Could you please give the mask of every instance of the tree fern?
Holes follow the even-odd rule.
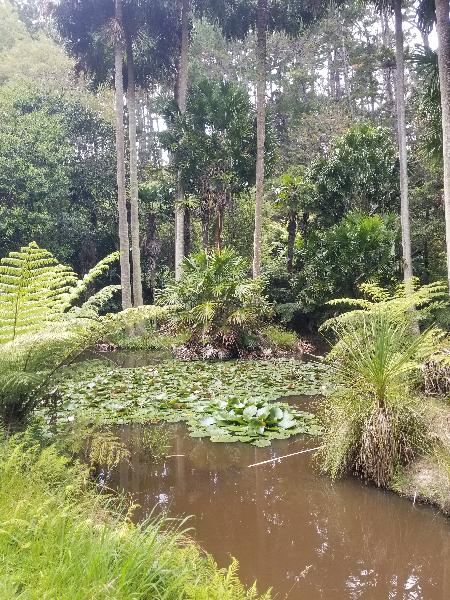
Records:
[[[146,319],[155,318],[165,311],[161,308],[143,307],[100,317],[100,310],[120,286],[109,286],[99,291],[79,306],[74,306],[95,279],[106,271],[119,254],[112,254],[96,265],[84,278],[80,279],[71,268],[60,264],[53,255],[33,242],[16,252],[12,252],[0,262],[0,415],[3,420],[23,419],[41,398],[57,372],[78,358],[86,349],[113,333]]]
[[[53,318],[56,313],[61,312],[66,297],[70,290],[76,283],[77,279],[75,273],[68,267],[59,264],[52,254],[46,250],[39,248],[35,242],[23,247],[17,252],[12,252],[0,261],[0,344],[15,339],[17,336],[35,331],[41,328],[43,323]]]
[[[112,334],[145,320],[161,316],[163,309],[151,306],[147,306],[94,318],[82,316],[68,319],[60,319],[50,323],[44,328],[36,332],[26,333],[0,345],[0,416],[3,421],[19,420],[24,419],[27,415],[42,398],[57,373],[75,361],[88,348]]]
[[[372,312],[386,312],[393,320],[397,320],[413,313],[415,317],[422,320],[438,309],[449,306],[447,283],[437,281],[427,285],[419,286],[415,279],[412,292],[409,286],[407,291],[404,283],[398,285],[393,293],[373,283],[365,283],[359,287],[365,298],[343,298],[333,300],[327,303],[332,306],[340,306],[350,309],[340,315],[332,318],[323,323],[320,330],[331,330],[338,326],[355,321],[361,321],[364,316]]]
[[[118,253],[113,253],[101,261],[80,280],[76,274],[70,267],[60,264],[51,253],[33,242],[16,252],[12,252],[0,261],[0,344],[13,340],[18,336],[39,331],[49,322],[59,318],[72,307],[98,276],[102,275],[118,257]],[[84,312],[86,316],[94,310],[98,311],[118,288],[118,286],[110,286],[89,299]]]

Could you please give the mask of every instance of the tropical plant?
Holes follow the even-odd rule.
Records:
[[[117,256],[113,255],[103,260],[80,281],[71,268],[60,264],[51,253],[38,247],[34,242],[3,259],[0,264],[0,416],[4,421],[23,420],[40,399],[57,372],[78,358],[85,350],[110,334],[142,319],[147,311],[125,311],[116,315],[100,316],[99,312],[104,304],[119,287],[113,286],[104,288],[89,298],[81,306],[73,306],[95,278],[104,272]]]
[[[235,356],[249,345],[251,338],[256,339],[262,320],[270,313],[270,307],[263,294],[263,282],[259,279],[253,280],[247,277],[247,262],[230,249],[210,252],[203,251],[186,259],[183,266],[183,275],[180,281],[168,286],[158,294],[157,302],[169,308],[169,320],[172,327],[186,329],[191,333],[186,346],[196,349],[209,346],[225,357]]]
[[[329,301],[328,306],[341,306],[352,309],[328,320],[320,327],[322,331],[345,325],[345,323],[363,321],[366,316],[377,313],[386,313],[394,320],[404,319],[406,315],[410,319],[413,310],[415,318],[422,321],[427,319],[436,311],[448,306],[448,296],[445,283],[437,281],[420,287],[417,280],[413,280],[407,287],[404,283],[397,285],[393,292],[374,283],[365,283],[360,285],[359,289],[365,297],[361,298],[342,298]]]
[[[75,313],[80,314],[80,310],[72,306],[86,291],[93,281],[107,271],[111,263],[117,260],[118,254],[114,253],[102,260],[80,280],[76,274],[70,267],[60,264],[51,253],[33,242],[28,245],[0,260],[0,344],[11,341],[24,334],[35,333],[43,329],[51,322],[61,318],[68,311],[72,308],[71,316]],[[116,286],[109,286],[90,298],[83,306],[83,313],[87,315],[87,308],[97,313],[105,301],[120,287]]]
[[[304,312],[322,315],[328,301],[341,295],[354,296],[358,295],[358,284],[369,278],[379,283],[390,283],[396,266],[393,251],[397,235],[396,218],[392,215],[385,216],[350,213],[337,224],[327,229],[311,230],[303,247],[298,253],[298,261],[302,267],[297,277],[291,280],[293,298]],[[284,301],[289,300],[287,293]]]
[[[359,307],[327,322],[326,327],[333,332],[336,342],[326,361],[330,364],[331,392],[324,402],[323,417],[326,430],[321,457],[323,469],[335,477],[350,471],[358,474],[379,486],[388,486],[398,466],[408,463],[428,445],[423,405],[418,398],[415,388],[421,377],[423,364],[433,353],[443,335],[441,331],[432,327],[419,334],[413,325],[417,317],[427,315],[434,308],[441,305],[446,286],[439,283],[417,288],[410,295],[406,283],[393,295],[374,285],[366,284],[363,288],[370,300],[343,300],[348,304]]]
[[[320,221],[327,226],[337,223],[349,212],[358,212],[370,215],[377,213],[385,214],[391,212],[396,206],[399,193],[398,189],[398,169],[395,148],[390,131],[381,127],[374,127],[367,123],[360,123],[351,127],[341,136],[334,141],[326,155],[315,161],[311,168],[311,179],[317,190],[315,211]]]
[[[172,154],[184,191],[199,198],[202,227],[202,242],[205,249],[213,245],[210,241],[211,225],[215,220],[214,235],[214,244],[217,249],[221,247],[225,211],[229,206],[233,195],[248,188],[254,182],[255,148],[254,113],[248,93],[245,88],[231,81],[202,79],[192,86],[188,98],[187,111],[180,115],[176,107],[168,106],[166,112],[169,128],[160,134],[161,142]]]
[[[274,183],[274,190],[276,201],[276,209],[286,221],[288,237],[287,238],[287,272],[292,274],[293,268],[295,241],[299,224],[303,235],[305,235],[314,191],[314,186],[309,179],[303,174],[301,169],[292,169],[279,177]],[[300,225],[300,213],[302,213],[302,224]]]
[[[430,158],[439,165],[442,160],[443,147],[442,128],[442,119],[440,89],[439,84],[439,74],[437,53],[429,48],[423,48],[416,52],[411,58],[415,65],[422,84],[422,89],[419,106],[419,115],[424,126],[421,132],[425,151]]]

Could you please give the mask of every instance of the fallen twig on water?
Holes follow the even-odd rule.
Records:
[[[300,451],[286,455],[281,456],[271,459],[256,463],[247,466],[249,467],[253,467],[269,463],[278,461],[282,459],[309,452],[310,452],[321,449],[324,446],[321,446],[317,447]]]

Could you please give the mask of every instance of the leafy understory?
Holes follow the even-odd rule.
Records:
[[[301,364],[293,360],[255,361],[216,363],[200,362],[188,363],[170,360],[155,366],[130,369],[113,368],[107,363],[94,361],[74,366],[69,377],[61,381],[54,393],[61,396],[56,415],[59,422],[75,421],[82,414],[84,418],[107,424],[159,422],[185,422],[191,435],[197,437],[209,437],[216,442],[248,442],[258,446],[269,445],[272,439],[282,439],[301,433],[316,435],[322,431],[313,415],[275,400],[285,396],[316,395],[323,393],[323,365],[316,363]]]

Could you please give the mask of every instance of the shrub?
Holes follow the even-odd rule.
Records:
[[[360,311],[358,320],[348,319],[334,322],[332,328],[337,339],[336,343],[328,358],[331,371],[331,392],[324,402],[323,415],[326,431],[321,457],[323,469],[334,477],[349,472],[356,473],[379,486],[387,486],[399,466],[406,464],[428,446],[422,403],[415,397],[414,386],[420,374],[421,363],[433,352],[437,333],[434,329],[421,334],[415,333],[409,313],[398,314],[382,305],[367,311]]]
[[[189,349],[200,350],[211,347],[211,358],[219,356],[229,357],[238,355],[241,350],[253,345],[258,336],[263,319],[269,312],[269,306],[263,294],[263,281],[248,278],[246,261],[231,250],[226,249],[219,251],[203,251],[184,260],[182,277],[180,281],[170,285],[158,293],[157,302],[169,308],[169,325],[176,330],[185,330],[190,333],[186,345]]]
[[[264,328],[262,332],[264,337],[266,338],[270,346],[281,349],[294,351],[298,347],[299,340],[297,336],[294,332],[288,331],[280,327],[273,325],[271,325]]]

